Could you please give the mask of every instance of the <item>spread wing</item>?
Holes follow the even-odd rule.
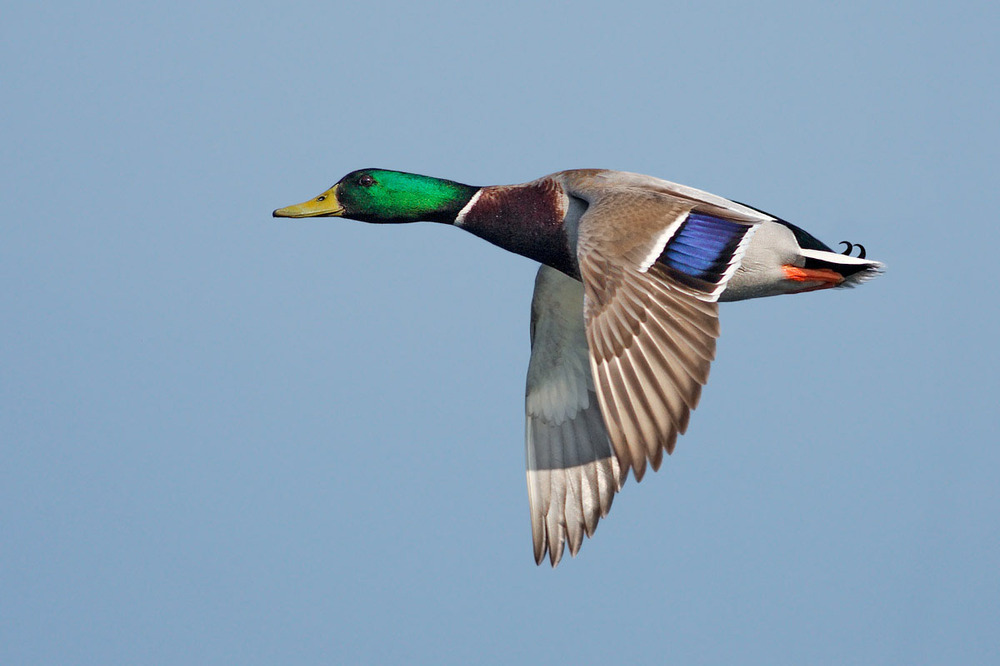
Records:
[[[567,545],[575,556],[585,535],[591,536],[625,481],[629,467],[640,481],[649,461],[655,470],[686,428],[708,376],[719,331],[716,300],[737,268],[756,225],[771,218],[719,197],[664,181],[618,172],[582,171],[555,174],[567,195],[584,202],[586,210],[576,223],[567,221],[568,237],[575,239],[581,283],[545,265],[538,272],[532,306],[532,352],[526,390],[526,460],[535,562],[547,556],[555,567]]]
[[[532,305],[531,332],[531,357],[528,370],[526,393],[526,466],[535,561],[540,564],[547,551],[553,567],[560,561],[566,542],[574,556],[582,543],[583,535],[592,536],[598,521],[608,513],[614,496],[624,480],[624,473],[613,453],[599,408],[590,366],[583,314],[584,289],[582,283],[543,265],[537,275]]]
[[[697,406],[702,387],[707,381],[719,330],[716,303],[703,301],[676,288],[662,275],[623,268],[599,256],[588,256],[581,261],[581,272],[588,286],[585,310],[587,338],[591,352],[590,363],[602,412],[620,464],[626,470],[631,467],[637,480],[642,480],[648,460],[656,470],[662,462],[662,451],[672,452],[678,435],[686,431],[691,410]]]
[[[568,192],[590,204],[578,224],[577,258],[585,292],[584,317],[593,378],[604,421],[620,466],[641,481],[648,460],[655,471],[661,463],[663,451],[672,452],[678,435],[686,431],[691,410],[695,408],[708,375],[719,330],[716,300],[735,271],[757,222],[738,211],[728,211],[716,203],[647,188],[595,186],[591,178],[568,181]]]

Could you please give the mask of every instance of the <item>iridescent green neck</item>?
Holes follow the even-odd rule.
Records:
[[[377,169],[363,169],[347,175],[336,185],[336,198],[344,210],[343,216],[367,222],[388,223],[412,222],[421,220],[453,223],[458,214],[479,188],[443,179],[409,173]]]

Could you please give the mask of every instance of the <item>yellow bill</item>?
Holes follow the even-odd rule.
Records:
[[[341,216],[345,210],[336,197],[337,185],[317,197],[303,203],[282,208],[273,211],[273,217],[303,218],[307,217],[330,216]]]

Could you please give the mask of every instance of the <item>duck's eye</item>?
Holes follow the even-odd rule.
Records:
[[[316,201],[319,202],[321,202],[325,200],[326,199],[326,195],[322,195],[318,197],[317,197]]]
[[[374,178],[370,174],[365,174],[360,176],[357,182],[361,186],[368,187],[374,184],[375,182]]]

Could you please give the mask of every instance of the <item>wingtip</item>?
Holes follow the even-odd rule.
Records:
[[[674,428],[671,432],[665,446],[665,449],[668,455],[672,455],[673,452],[676,446],[677,440],[680,433],[680,429]]]
[[[558,548],[553,548],[550,544],[549,552],[549,556],[551,567],[553,568],[557,567],[562,558],[563,550],[563,546],[561,543]]]

